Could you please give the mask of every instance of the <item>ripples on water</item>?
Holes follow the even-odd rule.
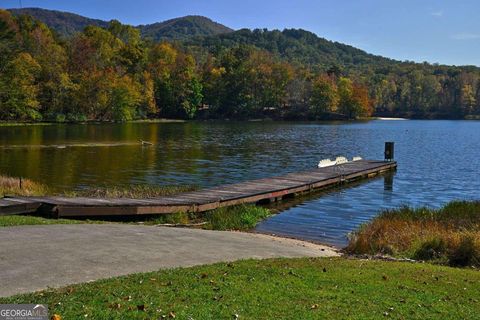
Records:
[[[128,185],[134,183],[165,184],[197,184],[205,187],[283,174],[313,168],[321,158],[331,158],[341,155],[349,157],[359,155],[368,159],[383,158],[384,141],[396,141],[395,157],[399,166],[394,177],[382,177],[362,183],[354,187],[337,190],[304,201],[263,222],[257,227],[259,231],[310,239],[342,246],[346,240],[345,235],[370,218],[383,208],[396,207],[403,204],[437,206],[454,199],[479,199],[480,182],[477,176],[480,168],[480,121],[372,121],[349,123],[288,123],[268,122],[125,124],[0,127],[0,173],[31,178],[50,185],[59,190],[96,185]],[[139,140],[152,141],[155,145],[151,147],[141,147]]]

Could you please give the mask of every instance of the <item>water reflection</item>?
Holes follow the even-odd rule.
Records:
[[[369,210],[374,203],[383,208],[393,207],[392,197],[395,172],[389,172],[368,180],[361,180],[341,187],[335,188],[272,204],[267,207],[274,212],[280,213],[259,224],[256,229],[259,232],[306,239],[343,247],[347,240],[347,234],[360,224],[365,222],[375,215],[376,210]]]
[[[352,188],[331,191],[315,199],[309,199],[283,211],[259,226],[259,230],[332,243],[344,243],[346,234],[384,208],[395,207],[403,204],[437,206],[454,199],[479,199],[480,183],[478,176],[480,167],[480,121],[371,121],[342,123],[226,122],[150,123],[31,126],[0,127],[0,173],[30,178],[45,183],[58,190],[82,188],[86,186],[110,185],[125,186],[142,183],[155,184],[197,184],[204,187],[274,176],[313,168],[322,158],[333,158],[340,155],[349,157],[358,156],[369,159],[383,158],[384,141],[395,141],[398,170],[394,178],[388,176],[359,184]],[[139,140],[151,141],[155,144],[150,147],[142,146]]]

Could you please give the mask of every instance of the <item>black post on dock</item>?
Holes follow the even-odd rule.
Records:
[[[394,158],[394,142],[385,142],[385,150],[384,154],[386,162],[387,161],[392,161]]]

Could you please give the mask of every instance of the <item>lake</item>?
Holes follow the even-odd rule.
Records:
[[[282,203],[279,208],[280,213],[259,224],[256,231],[312,240],[341,246],[346,243],[346,235],[360,224],[367,221],[382,209],[405,205],[437,207],[453,199],[480,199],[480,121],[390,121],[376,120],[366,122],[339,122],[317,123],[283,122],[217,122],[149,123],[25,126],[0,126],[0,173],[29,178],[47,184],[56,190],[79,189],[94,186],[127,186],[133,184],[194,184],[205,187],[285,174],[315,167],[320,159],[342,155],[350,158],[357,155],[367,159],[383,159],[384,141],[395,141],[395,158],[398,162],[398,172],[359,183],[352,186]],[[154,146],[144,147],[139,140],[153,142]]]

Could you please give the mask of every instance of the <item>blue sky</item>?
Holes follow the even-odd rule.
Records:
[[[459,65],[471,64],[480,66],[480,19],[477,18],[480,11],[480,1],[476,0],[304,0],[289,1],[283,0],[244,0],[240,1],[218,0],[211,1],[193,0],[178,1],[154,0],[88,0],[70,1],[48,0],[21,0],[23,7],[38,7],[72,12],[86,16],[106,20],[117,19],[125,23],[137,25],[151,23],[190,14],[203,15],[235,29],[244,28],[266,28],[270,29],[301,28],[311,31],[322,37],[352,45],[371,53],[401,60],[425,61]],[[0,6],[4,8],[19,7],[20,0],[0,0]]]

